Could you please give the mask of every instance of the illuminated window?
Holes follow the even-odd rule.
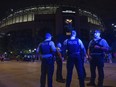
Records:
[[[96,22],[93,18],[93,24],[96,24]]]
[[[9,25],[9,18],[7,21],[7,25]]]
[[[33,15],[32,14],[28,14],[28,21],[32,21],[33,19]]]
[[[23,20],[23,22],[27,22],[27,15],[26,14],[22,17],[24,17]]]
[[[34,20],[34,14],[32,14],[32,20]]]
[[[6,19],[6,25],[8,25],[8,21]]]
[[[90,18],[90,23],[92,23],[92,18]]]
[[[8,21],[8,25],[12,24],[12,20],[11,17]]]
[[[13,25],[15,22],[15,16],[13,19]]]
[[[100,25],[98,19],[97,21],[97,25]]]
[[[88,17],[88,22],[90,22],[90,17]]]
[[[22,22],[23,16],[22,18],[22,14],[19,18],[19,22]]]
[[[16,19],[16,23],[20,22],[19,21],[19,16],[17,16]]]

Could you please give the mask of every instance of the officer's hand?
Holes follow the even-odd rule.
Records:
[[[62,61],[64,61],[64,57],[62,57]]]
[[[108,51],[108,48],[104,47],[101,47],[102,50],[106,52]]]
[[[94,48],[98,49],[102,48],[100,46],[96,45],[95,44]]]
[[[90,56],[88,56],[87,60],[88,58],[88,61],[91,61],[92,57]]]

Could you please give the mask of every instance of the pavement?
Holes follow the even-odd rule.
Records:
[[[34,62],[30,62],[14,61],[7,61],[1,62],[0,60],[0,87],[40,87],[40,73],[41,75],[40,71],[41,67],[40,69],[41,62],[39,61]],[[104,87],[116,87],[116,63],[105,63],[104,72],[105,72]],[[74,67],[73,71],[73,75],[72,78],[71,87],[79,87],[77,72],[76,71]],[[55,64],[55,68],[53,78],[53,87],[65,87],[65,83],[60,83],[56,82],[56,62]],[[85,67],[88,79],[90,76],[89,63],[85,63]],[[66,78],[66,62],[64,62],[63,65],[63,77]],[[90,81],[88,80],[86,80],[85,83],[85,85]],[[96,82],[97,84],[97,80],[96,78]],[[91,86],[87,86],[85,87],[89,87]]]

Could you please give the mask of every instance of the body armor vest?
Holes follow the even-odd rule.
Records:
[[[75,39],[73,40],[69,39],[67,42],[67,46],[68,54],[72,54],[80,52],[80,46],[78,40],[79,39]]]
[[[51,48],[49,44],[50,41],[44,41],[40,46],[40,50],[41,54],[51,54]]]
[[[101,49],[97,49],[93,47],[96,45],[102,47],[99,43],[101,40],[100,38],[99,40],[95,41],[93,39],[90,47],[90,53],[103,53],[103,50]]]

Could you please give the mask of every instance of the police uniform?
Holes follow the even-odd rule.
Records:
[[[105,39],[100,38],[96,40],[94,39],[90,41],[88,49],[89,49],[89,54],[91,58],[90,61],[90,67],[91,77],[90,82],[86,85],[91,86],[96,86],[95,82],[96,74],[96,66],[98,70],[98,87],[103,87],[104,73],[103,66],[104,68],[104,52],[107,50],[101,48],[107,47],[108,49],[109,46],[106,41]]]
[[[99,83],[99,84],[103,84],[104,75],[103,71],[104,63],[103,64],[104,60],[104,56],[103,58],[104,55],[102,50],[100,49],[95,49],[94,46],[95,45],[99,44],[97,43],[94,44],[94,40],[90,47],[91,56],[92,58],[90,62],[90,66],[91,76],[91,82],[94,83],[95,83],[96,73],[95,74],[96,70],[95,72],[97,66],[98,70],[99,78],[98,77],[99,81],[98,79]]]
[[[80,87],[85,87],[84,80],[84,74],[83,63],[83,59],[81,57],[80,50],[83,49],[84,51],[84,56],[86,52],[85,51],[85,50],[84,46],[81,40],[79,39],[71,38],[73,39],[68,39],[64,41],[64,43],[65,47],[68,52],[67,53],[68,56],[67,61],[67,72],[66,83],[66,87],[70,87],[70,85],[72,78],[72,73],[74,65],[75,65],[76,69],[78,73],[78,76]]]
[[[41,72],[40,83],[40,87],[45,87],[46,80],[46,76],[47,78],[48,87],[52,87],[52,78],[54,70],[54,63],[53,54],[55,51],[55,47],[54,42],[48,39],[46,39],[46,40],[39,44],[39,46],[37,50],[38,51],[41,53],[41,62],[42,60],[41,65]],[[48,35],[49,37],[49,34],[45,35],[47,36]],[[51,38],[51,35],[50,36]]]
[[[63,79],[62,72],[62,62],[63,58],[62,60],[63,56],[62,57],[63,53],[63,52],[61,48],[61,44],[59,43],[58,42],[57,46],[56,50],[57,48],[56,57],[57,68],[56,73],[56,81],[63,83],[65,82],[65,79]]]

